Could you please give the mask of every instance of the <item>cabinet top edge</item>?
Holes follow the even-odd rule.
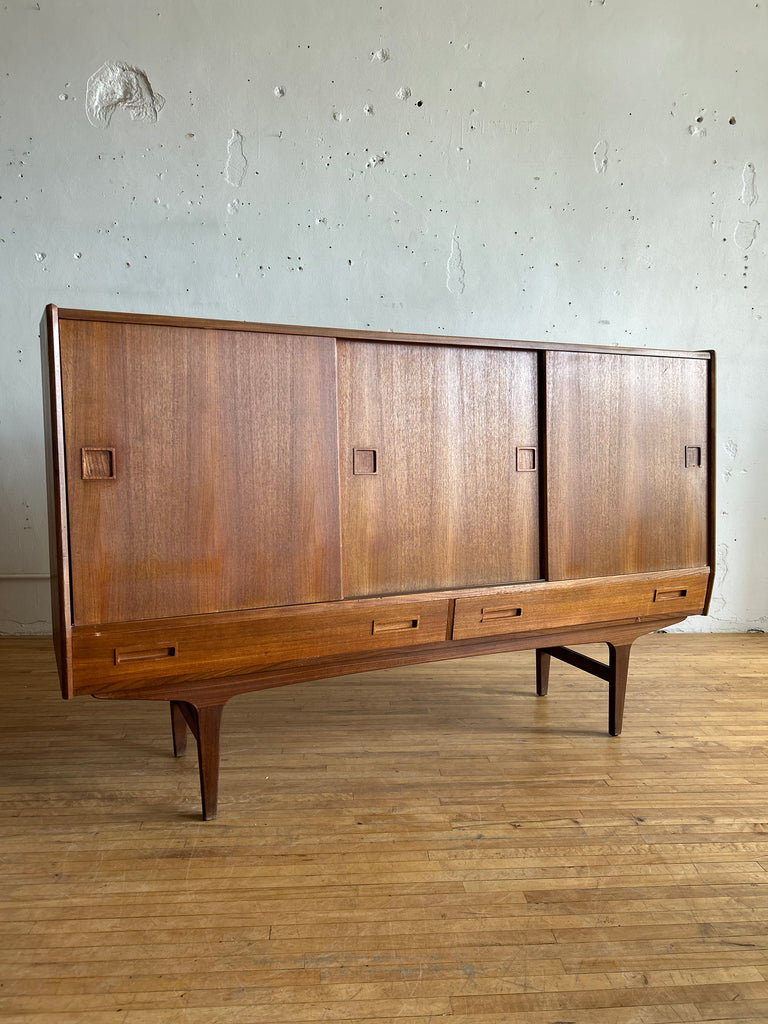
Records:
[[[353,340],[413,344],[508,348],[539,351],[614,353],[706,359],[710,359],[713,354],[711,350],[678,350],[578,344],[524,340],[392,332],[265,323],[245,321],[144,314],[58,307],[50,303],[46,308],[46,315],[58,320],[85,321],[175,327],[335,338],[339,340]]]

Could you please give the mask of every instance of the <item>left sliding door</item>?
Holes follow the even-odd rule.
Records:
[[[82,625],[334,600],[341,597],[335,343],[333,339],[141,323],[62,320],[60,334],[73,620]]]

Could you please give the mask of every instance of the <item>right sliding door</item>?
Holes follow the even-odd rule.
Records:
[[[546,569],[550,581],[707,566],[708,562],[708,434],[709,358],[699,353],[686,357],[633,354],[548,351],[545,357],[546,421]]]

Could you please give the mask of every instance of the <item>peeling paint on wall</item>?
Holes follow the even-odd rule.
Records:
[[[721,479],[726,483],[730,480],[734,472],[735,463],[738,453],[738,443],[731,439],[724,443],[723,447],[726,454],[732,463],[721,468]]]
[[[446,285],[449,291],[455,295],[459,295],[463,293],[465,288],[465,272],[462,255],[458,235],[454,232],[451,243],[451,249],[447,264],[446,273]]]
[[[601,140],[595,145],[593,152],[594,165],[596,173],[601,174],[606,172],[608,161],[608,146],[607,141]]]
[[[227,144],[227,159],[225,169],[225,176],[228,183],[234,187],[240,187],[244,179],[248,165],[243,149],[244,138],[238,130],[233,129]]]
[[[163,108],[165,100],[159,93],[155,93],[150,84],[145,72],[124,62],[106,61],[88,80],[86,94],[86,113],[91,124],[97,127],[105,127],[109,125],[113,114],[118,107],[127,110],[133,120],[141,120],[156,121],[159,111]]]
[[[756,182],[756,171],[753,163],[749,162],[745,164],[742,174],[743,187],[741,197],[741,202],[749,208],[755,203],[758,197]]]
[[[756,220],[750,221],[739,221],[736,226],[734,233],[734,242],[744,251],[748,250],[754,242],[757,236],[760,226],[760,222]]]

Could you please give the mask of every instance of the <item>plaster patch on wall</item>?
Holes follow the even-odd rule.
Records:
[[[601,174],[606,172],[608,161],[608,146],[607,141],[601,140],[595,145],[593,152],[594,165],[596,173]]]
[[[244,138],[239,131],[233,129],[227,144],[227,159],[225,169],[225,176],[228,183],[234,187],[240,187],[244,179],[248,165],[243,149]]]
[[[390,60],[390,53],[388,49],[384,48],[381,48],[371,53],[371,60],[374,62],[384,63]]]
[[[722,595],[723,585],[728,575],[728,570],[729,550],[728,545],[724,543],[719,543],[717,549],[716,589],[712,597],[709,614],[711,618],[716,620],[720,617],[720,613],[725,610],[726,604],[724,597]]]
[[[749,208],[756,202],[758,195],[756,184],[756,171],[753,163],[747,162],[744,167],[742,174],[743,187],[741,197],[741,202]]]
[[[408,100],[411,97],[412,93],[411,89],[407,86],[403,85],[397,91],[395,95],[399,100],[404,101]]]
[[[706,137],[707,133],[707,130],[703,123],[704,121],[705,110],[701,109],[696,117],[694,122],[688,125],[688,133],[693,137]]]
[[[446,287],[453,295],[459,295],[463,293],[465,288],[465,272],[462,254],[458,237],[455,230],[452,237],[450,254],[447,262],[446,275]]]
[[[91,124],[97,127],[107,127],[115,110],[119,108],[127,110],[133,120],[155,121],[165,102],[164,98],[153,90],[145,73],[141,70],[121,61],[106,61],[88,80],[86,94],[86,113]]]
[[[734,241],[738,247],[745,251],[751,247],[757,236],[760,226],[760,222],[756,220],[750,221],[739,221],[736,226],[734,232]]]

